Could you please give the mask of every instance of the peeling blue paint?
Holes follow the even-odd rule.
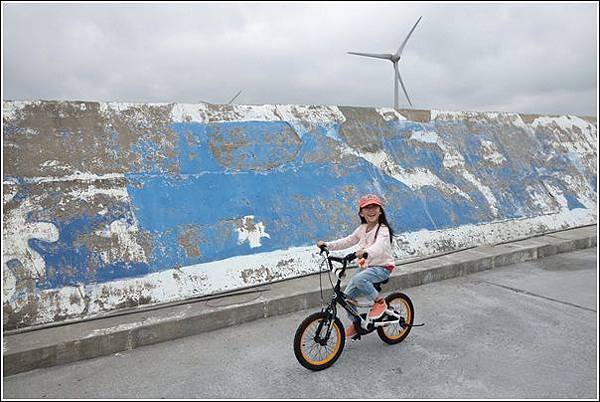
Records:
[[[470,200],[456,193],[447,194],[430,185],[414,190],[383,172],[362,158],[350,156],[334,167],[336,145],[345,144],[346,138],[340,134],[344,123],[318,125],[299,134],[286,122],[236,121],[219,123],[173,123],[169,127],[172,143],[157,141],[160,137],[139,137],[128,150],[138,158],[124,175],[130,202],[113,201],[107,208],[107,214],[83,214],[72,219],[47,219],[49,211],[32,211],[26,217],[32,221],[49,221],[57,227],[60,235],[57,242],[29,239],[29,246],[44,258],[47,273],[45,281],[38,284],[38,289],[50,289],[76,284],[102,283],[122,278],[138,277],[172,268],[220,260],[233,257],[308,245],[319,239],[337,238],[352,231],[359,222],[356,212],[355,195],[370,192],[381,193],[385,200],[388,218],[397,232],[446,229],[468,224],[479,224],[495,220],[539,216],[540,208],[530,205],[526,185],[545,195],[544,180],[563,189],[570,210],[585,207],[570,190],[552,175],[565,174],[574,167],[584,175],[585,169],[577,154],[558,155],[540,130],[533,138],[551,159],[514,160],[498,140],[498,128],[488,124],[469,126],[464,122],[435,121],[428,123],[406,121],[376,122],[347,122],[354,129],[370,133],[369,141],[373,141],[399,166],[407,170],[426,169],[450,186],[456,186],[470,195]],[[105,229],[114,221],[125,219],[132,225],[134,215],[140,232],[147,234],[150,247],[146,262],[118,261],[104,262],[101,250],[92,250],[80,237]],[[444,150],[436,141],[424,142],[410,140],[411,133],[433,131],[440,141],[458,147],[468,170],[490,190],[496,200],[498,216],[494,216],[485,195],[479,188],[456,171],[444,167]],[[241,242],[237,230],[247,216],[253,216],[253,224],[263,223],[268,237],[261,237],[259,247],[251,247],[248,241]],[[492,142],[505,160],[499,165],[489,163],[481,153],[483,140]],[[109,130],[111,153],[119,156],[119,132]],[[192,228],[191,246],[182,244],[182,237]],[[57,203],[61,196],[59,189],[45,195]],[[596,175],[586,178],[596,192]],[[28,197],[22,190],[14,198],[19,202]],[[338,228],[330,223],[332,215],[341,223]],[[356,190],[351,197],[343,192],[349,188]],[[69,130],[60,128],[61,135],[70,136]],[[337,205],[337,210],[327,210],[327,205]],[[168,156],[164,150],[174,147]],[[197,251],[191,254],[187,246]]]

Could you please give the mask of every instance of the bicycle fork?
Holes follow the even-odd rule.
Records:
[[[327,313],[327,319],[328,323],[326,332],[324,337],[321,337],[321,334],[325,320],[321,320],[319,324],[315,333],[315,342],[322,344],[326,344],[328,341],[332,331],[334,322],[336,315],[335,307],[329,306],[327,309],[321,310]]]

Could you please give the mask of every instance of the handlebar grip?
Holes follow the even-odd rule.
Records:
[[[357,258],[359,258],[356,254],[355,252],[353,253],[348,254],[345,258],[347,262],[351,262]],[[366,252],[364,252],[361,258],[365,258],[365,260],[368,256],[368,253]]]
[[[320,252],[319,254],[322,255],[325,251],[326,255],[329,255],[329,251],[326,244],[319,246]]]

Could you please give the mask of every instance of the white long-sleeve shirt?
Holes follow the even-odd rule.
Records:
[[[389,228],[385,225],[381,225],[376,240],[374,235],[377,231],[377,225],[367,232],[367,224],[361,224],[352,234],[344,238],[332,241],[326,243],[330,250],[342,250],[358,244],[358,248],[362,248],[368,253],[367,262],[369,266],[382,266],[391,271],[395,266],[390,241],[390,235]]]

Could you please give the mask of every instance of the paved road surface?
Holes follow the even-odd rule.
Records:
[[[373,333],[362,340],[347,343],[344,352],[334,366],[322,372],[311,372],[299,365],[294,357],[292,343],[296,327],[313,309],[277,317],[68,365],[32,371],[4,378],[3,398],[395,398],[598,398],[597,371],[597,249],[593,248],[404,290],[413,300],[416,310],[416,322],[426,322],[426,327],[415,328],[403,343],[393,346],[386,345]]]

